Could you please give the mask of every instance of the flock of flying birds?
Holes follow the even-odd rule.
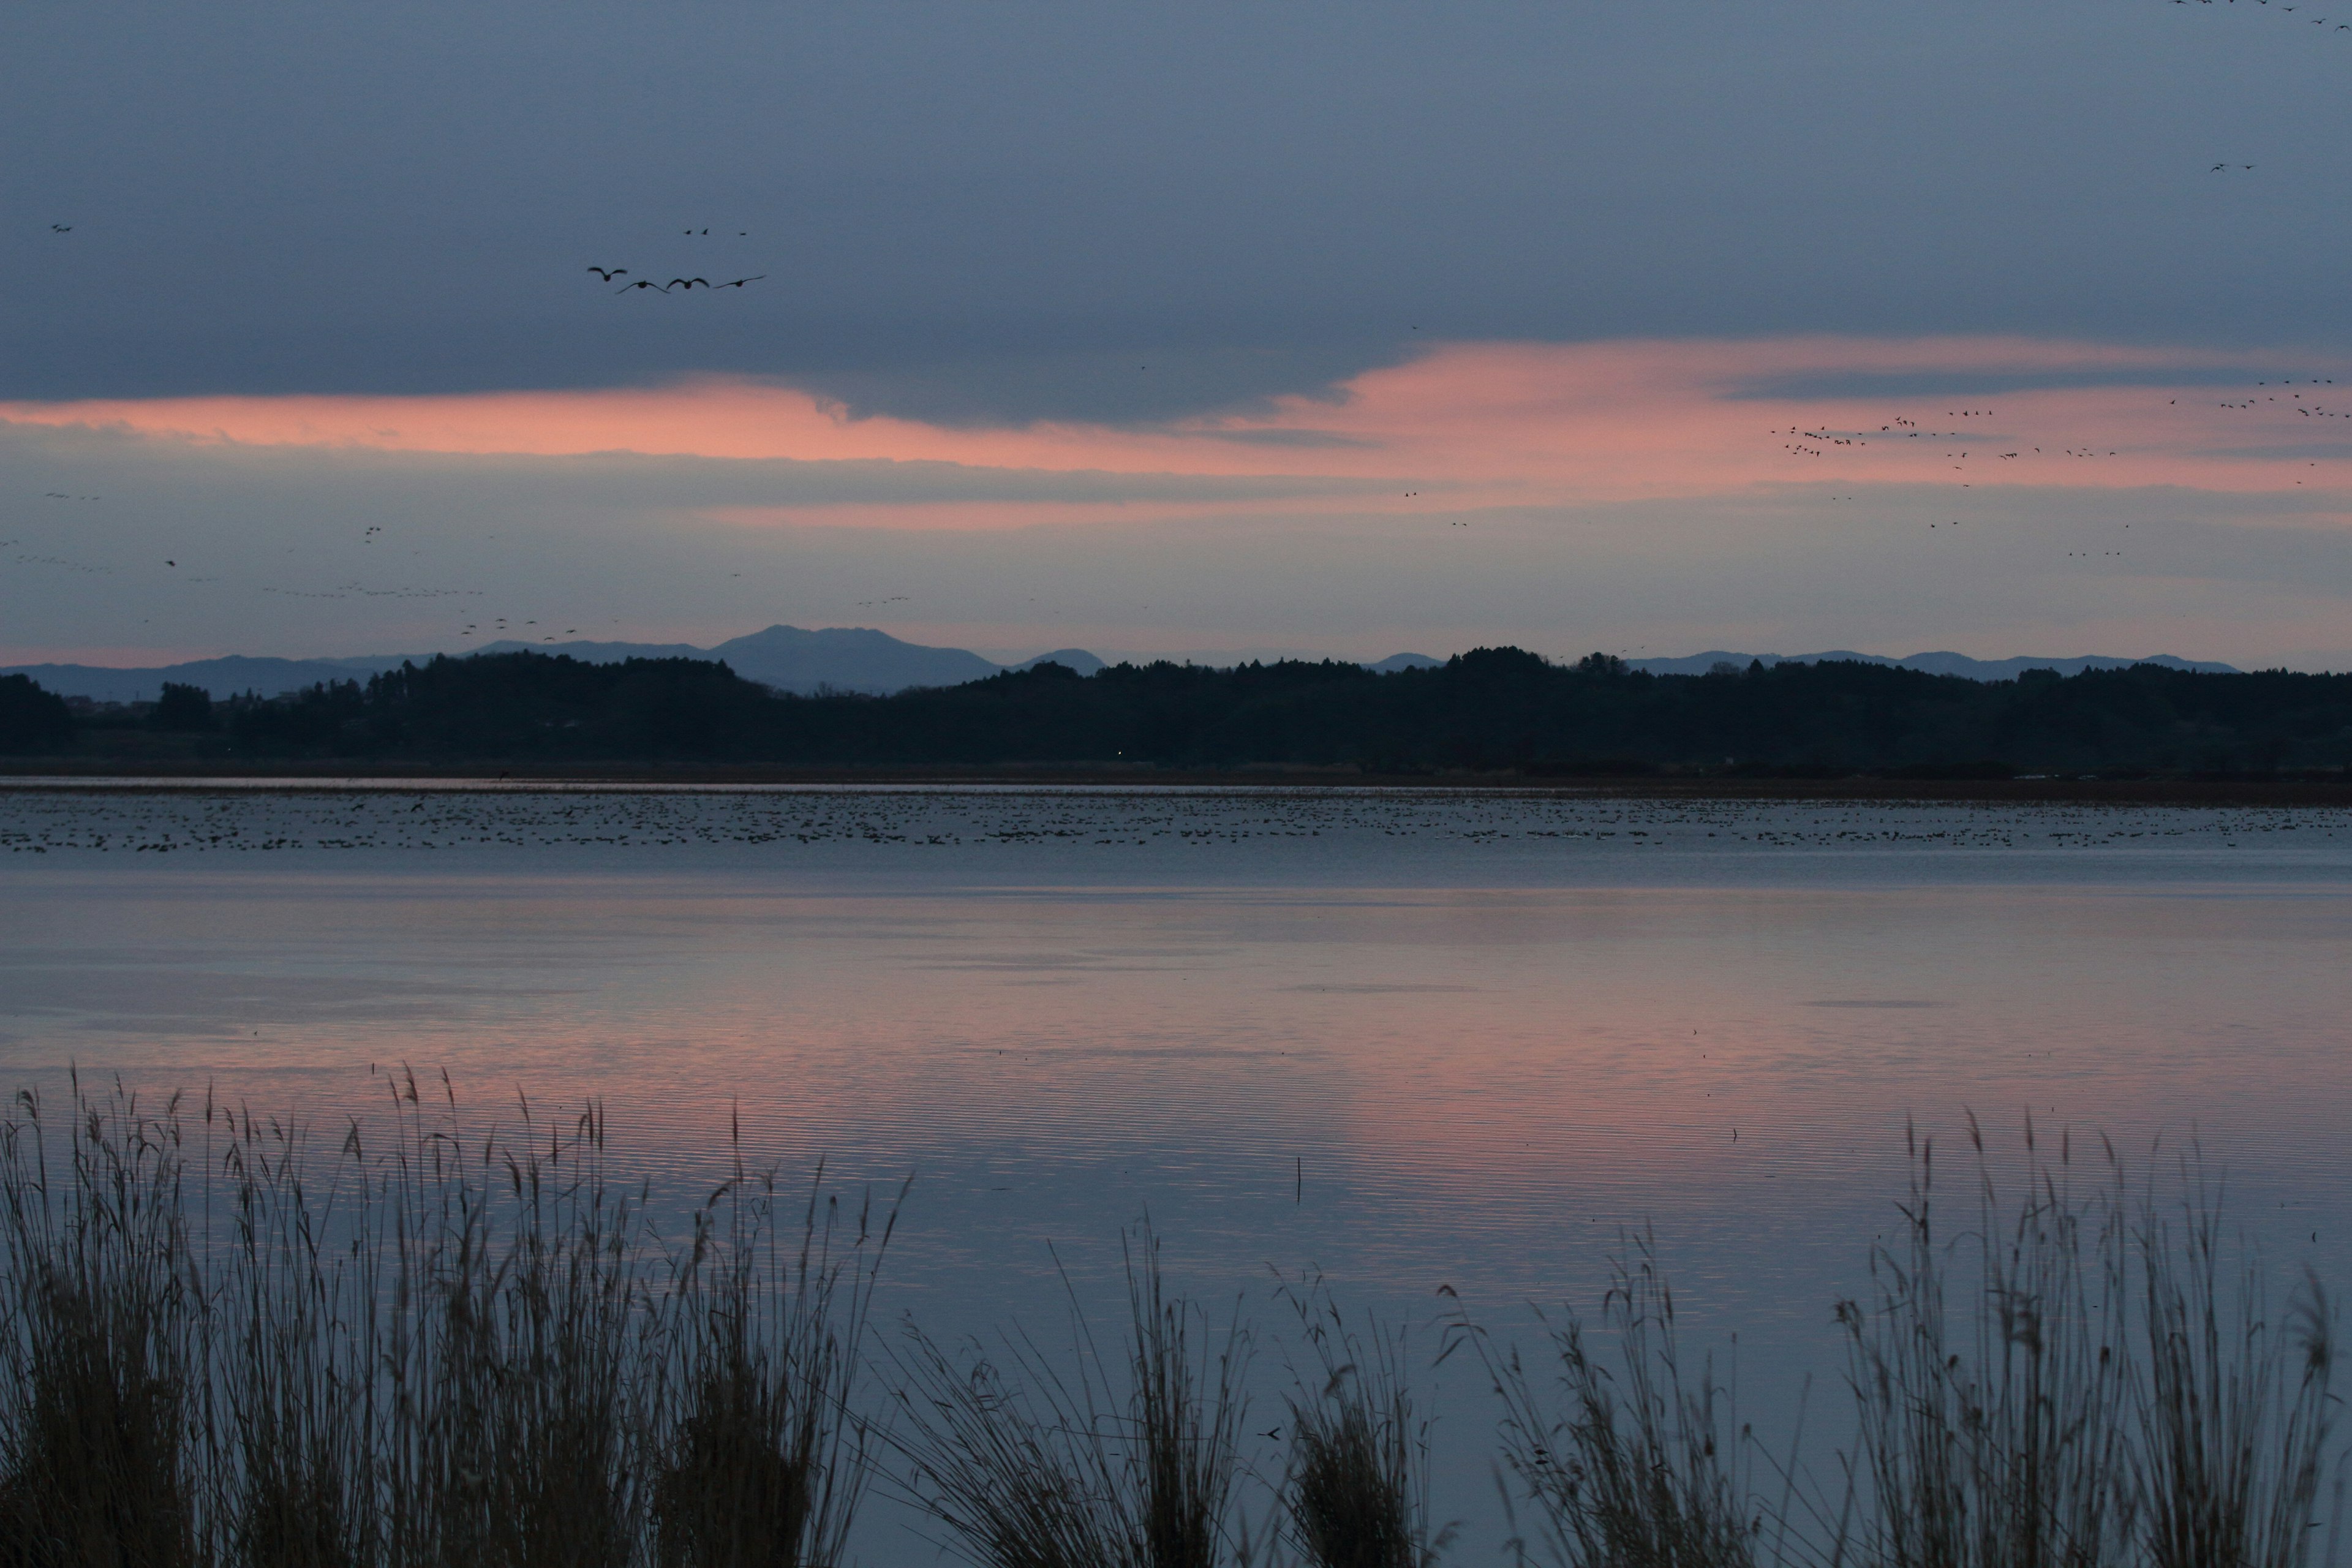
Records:
[[[699,276],[692,278],[676,277],[665,283],[656,283],[650,277],[626,283],[614,292],[618,294],[638,289],[648,289],[667,293],[674,289],[691,290],[698,287],[711,290],[730,288],[740,289],[752,281],[761,280],[766,275],[762,274],[716,283]],[[598,274],[606,282],[627,275],[627,268],[608,268],[591,265],[583,270]]]
[[[667,282],[656,282],[649,276],[638,277],[612,291],[617,295],[638,290],[649,290],[668,293],[674,290],[690,292],[698,287],[709,291],[732,288],[740,289],[751,282],[761,280],[768,275],[759,274],[715,283],[706,277],[674,277]],[[603,281],[610,283],[618,279],[631,276],[628,268],[589,265],[583,270],[598,275]],[[705,227],[700,229],[690,228],[681,231],[686,236],[697,237],[708,237],[711,231]],[[749,231],[738,231],[738,237],[749,237]]]

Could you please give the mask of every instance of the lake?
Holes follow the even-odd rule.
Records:
[[[1056,1257],[1088,1300],[1117,1273],[1120,1226],[1149,1214],[1181,1283],[1214,1301],[1250,1292],[1266,1409],[1283,1387],[1270,1270],[1320,1267],[1349,1302],[1423,1325],[1454,1304],[1498,1328],[1526,1325],[1529,1300],[1592,1308],[1622,1228],[1654,1226],[1694,1343],[1738,1350],[1743,1404],[1785,1423],[1802,1379],[1840,1370],[1831,1303],[1855,1291],[1905,1180],[1906,1118],[1952,1148],[1973,1110],[2002,1169],[2013,1169],[2029,1117],[2044,1151],[2105,1134],[2135,1158],[2200,1143],[2281,1278],[2305,1264],[2344,1280],[2352,1088],[2342,1047],[2352,996],[2352,813],[2336,809],[1640,800],[1561,791],[495,786],[62,787],[23,781],[0,791],[0,1058],[13,1085],[57,1086],[70,1064],[156,1091],[182,1086],[328,1121],[381,1099],[370,1068],[447,1069],[471,1118],[602,1097],[623,1163],[681,1202],[724,1165],[730,1115],[760,1154],[851,1188],[916,1179],[888,1266],[887,1305],[948,1336],[1020,1318],[1050,1340],[1062,1310]],[[1497,1531],[1487,1469],[1492,1415],[1470,1370],[1450,1363],[1423,1385],[1441,1418],[1438,1513],[1472,1521],[1460,1558],[1480,1558]],[[887,1508],[867,1524],[866,1562],[929,1561]]]

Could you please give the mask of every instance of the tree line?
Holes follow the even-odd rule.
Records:
[[[1564,664],[1511,647],[1462,653],[1441,667],[1378,675],[1346,661],[1284,661],[1217,668],[1164,662],[1111,667],[1087,679],[1053,663],[961,685],[888,695],[779,695],[714,661],[667,658],[599,664],[532,652],[430,659],[367,679],[215,701],[196,687],[171,687],[155,705],[81,715],[22,676],[0,679],[0,745],[17,752],[68,752],[110,722],[183,734],[194,753],[247,758],[455,762],[689,761],[819,767],[924,767],[1014,763],[1216,768],[1254,765],[1350,766],[1388,774],[1457,770],[1542,776],[1650,773],[2001,774],[2021,771],[2261,773],[2352,766],[2352,675],[2192,672],[2155,666],[1983,682],[1855,661],[1717,668],[1700,676],[1651,675],[1601,653]]]

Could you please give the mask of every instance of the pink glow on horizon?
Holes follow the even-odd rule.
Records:
[[[416,453],[556,457],[619,452],[719,458],[937,462],[997,469],[1339,482],[1328,494],[1059,502],[973,500],[777,503],[710,513],[752,527],[774,521],[998,528],[1078,514],[1128,518],[1241,511],[1417,513],[1768,492],[1780,486],[2181,487],[2249,493],[2352,489],[2352,387],[2303,384],[2336,368],[2303,354],[2261,356],[2298,378],[2294,386],[2109,385],[1953,397],[1757,397],[1740,390],[1779,379],[1845,374],[2138,373],[2153,379],[2245,364],[2253,355],[2003,339],[1804,340],[1440,344],[1408,363],[1361,373],[1327,399],[1290,395],[1265,411],[1139,428],[1074,424],[964,430],[888,417],[856,418],[806,392],[771,384],[707,377],[660,387],[387,397],[310,395],[0,405],[0,420],[100,428],[205,443]],[[2313,454],[2232,455],[2231,449],[2314,444]]]

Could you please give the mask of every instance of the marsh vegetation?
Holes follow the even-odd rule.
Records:
[[[1915,1141],[1899,1226],[1869,1253],[1866,1289],[1834,1307],[1846,1370],[1809,1416],[1840,1428],[1817,1459],[1799,1434],[1769,1445],[1740,1422],[1728,1379],[1684,1342],[1673,1290],[1648,1236],[1628,1237],[1597,1313],[1546,1318],[1531,1343],[1455,1310],[1428,1357],[1402,1328],[1359,1321],[1319,1279],[1283,1281],[1287,1331],[1258,1337],[1237,1300],[1213,1308],[1173,1286],[1148,1226],[1128,1233],[1122,1321],[1090,1322],[1074,1289],[1065,1331],[950,1342],[873,1320],[898,1198],[847,1204],[734,1159],[680,1227],[656,1225],[650,1190],[614,1176],[600,1106],[546,1120],[523,1102],[500,1131],[469,1133],[447,1089],[399,1076],[386,1114],[328,1138],[220,1105],[75,1089],[62,1107],[24,1093],[0,1136],[0,1568],[439,1568],[443,1564],[775,1568],[845,1563],[861,1503],[886,1488],[951,1552],[991,1568],[1199,1568],[1291,1562],[1315,1568],[1425,1568],[1453,1543],[1427,1503],[1433,1438],[1412,1387],[1433,1359],[1481,1366],[1496,1394],[1493,1447],[1516,1556],[1591,1568],[2295,1568],[2333,1556],[2339,1517],[2330,1303],[2316,1278],[2278,1292],[2224,1226],[2218,1190],[2193,1158],[2135,1172],[2110,1149],[2032,1148],[2016,1191],[2002,1191],[1978,1135],[1957,1194],[1928,1142]],[[1262,1435],[1249,1411],[1251,1356],[1277,1351],[1290,1388]]]

